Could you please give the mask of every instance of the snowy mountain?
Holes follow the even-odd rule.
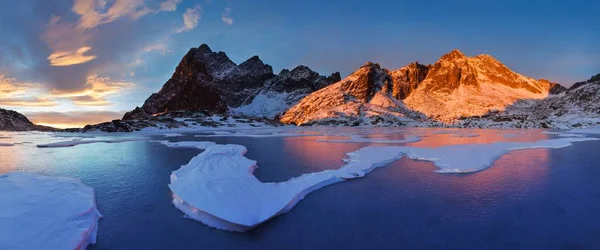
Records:
[[[317,91],[307,96],[296,105],[287,110],[281,117],[280,122],[299,125],[317,124],[360,125],[392,125],[399,126],[403,125],[416,126],[423,122],[427,122],[427,118],[422,114],[410,110],[400,101],[392,95],[410,91],[410,81],[405,81],[406,84],[395,84],[388,70],[381,68],[379,64],[369,62],[346,78],[337,83]],[[394,88],[400,86],[402,91]]]
[[[262,62],[257,55],[238,65],[231,61],[224,52],[214,52],[205,44],[204,44],[197,48],[192,48],[183,58],[172,76],[158,93],[151,95],[145,102],[143,106],[125,114],[123,120],[147,119],[153,115],[171,111],[191,110],[196,111],[206,111],[216,114],[228,114],[231,108],[233,112],[258,116],[274,117],[309,93],[339,80],[339,73],[335,74],[328,78],[320,76],[315,72],[306,67],[302,66],[290,71],[284,70],[278,75],[273,74],[272,67]]]
[[[54,128],[43,126],[33,124],[28,118],[21,114],[15,111],[0,108],[0,131],[30,131],[34,130],[45,131],[51,131],[55,130]]]
[[[229,121],[227,116],[233,116],[242,121],[251,120],[276,126],[281,123],[300,125],[343,125],[477,127],[565,128],[596,125],[600,103],[598,95],[600,75],[569,88],[542,79],[538,80],[518,74],[489,55],[467,56],[457,50],[453,50],[431,65],[425,65],[415,62],[396,70],[388,70],[375,63],[369,62],[344,79],[337,72],[328,77],[322,76],[305,66],[299,66],[291,70],[283,70],[277,75],[273,74],[271,66],[264,64],[256,55],[239,65],[231,61],[224,52],[213,52],[206,44],[192,49],[184,56],[172,77],[159,92],[152,95],[146,100],[143,106],[125,114],[123,121],[114,121],[89,127],[86,129],[109,131],[132,131],[150,127],[173,127],[202,125],[217,126],[222,123],[210,121],[216,120]],[[185,121],[185,114],[193,118]]]
[[[585,82],[577,83],[567,90],[540,100],[521,100],[510,106],[508,106],[504,112],[491,112],[481,116],[470,117],[459,120],[455,125],[462,127],[501,127],[524,128],[552,128],[561,129],[596,126],[600,125],[600,73]]]
[[[418,86],[404,101],[408,107],[421,112],[434,119],[446,122],[452,122],[460,117],[479,116],[487,113],[492,110],[501,111],[518,100],[529,99],[542,99],[547,97],[551,88],[556,85],[544,80],[536,80],[516,73],[489,55],[479,55],[475,57],[467,57],[457,49],[443,56],[433,65],[429,69],[427,76]]]

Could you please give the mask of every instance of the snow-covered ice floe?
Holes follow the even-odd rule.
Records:
[[[452,145],[434,148],[425,148],[401,146],[369,146],[347,154],[348,158],[343,160],[348,164],[336,170],[329,170],[301,175],[285,182],[273,183],[262,183],[252,174],[258,163],[243,156],[248,150],[242,145],[211,145],[185,165],[171,174],[170,188],[173,196],[173,204],[184,213],[185,217],[193,219],[215,228],[241,232],[249,230],[274,217],[287,212],[308,194],[325,186],[350,179],[363,177],[377,167],[384,166],[405,156],[412,159],[431,161],[439,168],[438,173],[465,173],[478,171],[491,166],[494,161],[505,153],[516,150],[539,148],[560,148],[570,146],[572,142],[595,140],[595,138],[563,138],[533,142],[501,142],[489,144],[476,144]]]
[[[38,144],[37,147],[44,148],[52,148],[69,147],[73,147],[79,145],[85,144],[100,143],[116,143],[127,142],[143,140],[143,138],[115,138],[117,139],[95,140],[84,140],[78,139],[67,141],[63,141],[44,144]]]
[[[395,140],[377,139],[373,139],[365,138],[361,136],[357,135],[350,135],[350,140],[324,140],[320,139],[316,141],[323,142],[348,143],[369,143],[390,144],[395,144],[406,143],[417,142],[421,140],[421,137],[417,136],[410,135],[406,136],[404,140]]]
[[[47,249],[85,249],[90,244],[94,244],[96,240],[98,221],[101,216],[96,206],[94,190],[77,179],[58,177],[51,177],[28,173],[14,172],[0,175],[0,249],[14,250]]]

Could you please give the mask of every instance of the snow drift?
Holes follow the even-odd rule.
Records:
[[[96,240],[98,221],[101,216],[96,206],[94,190],[77,179],[44,176],[28,173],[15,172],[0,175],[0,249],[22,250],[39,249],[85,249],[90,244],[94,244]]]

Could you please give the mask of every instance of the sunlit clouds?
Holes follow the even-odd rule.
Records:
[[[197,26],[199,21],[201,18],[202,10],[200,5],[197,5],[193,8],[188,8],[184,14],[183,15],[183,22],[184,20],[183,27],[182,27],[176,30],[177,33],[185,32],[189,31],[193,29]]]
[[[0,106],[9,107],[52,107],[59,106],[60,103],[69,102],[73,105],[78,106],[109,106],[113,103],[107,99],[135,86],[133,83],[121,81],[114,81],[107,77],[101,77],[97,75],[92,75],[87,77],[87,81],[83,89],[77,90],[69,90],[69,91],[53,89],[48,91],[41,84],[20,82],[13,78],[9,78],[0,74]]]
[[[41,84],[33,83],[21,82],[14,78],[10,78],[0,73],[0,106],[25,107],[51,107],[59,105],[54,101],[43,96],[44,89]]]
[[[118,81],[113,81],[107,77],[101,77],[97,75],[92,75],[87,77],[87,83],[83,89],[74,91],[63,91],[54,89],[48,94],[53,98],[68,98],[77,106],[107,106],[113,104],[105,98],[115,95],[122,91],[134,87],[133,83]]]
[[[55,66],[67,66],[79,64],[87,62],[92,60],[96,58],[96,55],[86,55],[86,53],[92,48],[88,47],[82,47],[74,51],[61,51],[52,53],[48,58],[50,65]]]

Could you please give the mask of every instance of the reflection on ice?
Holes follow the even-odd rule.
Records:
[[[349,140],[326,140],[320,139],[316,141],[322,142],[326,142],[347,143],[368,143],[389,144],[399,144],[403,143],[416,142],[421,140],[422,139],[418,136],[410,135],[406,136],[404,140],[396,140],[376,139],[364,138],[364,137],[357,135],[351,135]]]
[[[193,148],[204,149],[215,144],[214,142],[202,141],[187,141],[175,142],[171,142],[164,140],[154,140],[153,142],[159,143],[169,147],[176,148]]]
[[[95,140],[86,140],[76,139],[69,141],[63,141],[44,144],[38,144],[37,147],[42,148],[52,148],[71,147],[84,144],[101,143],[116,143],[127,142],[143,140],[142,138],[117,138],[119,139],[113,138],[115,139]]]

